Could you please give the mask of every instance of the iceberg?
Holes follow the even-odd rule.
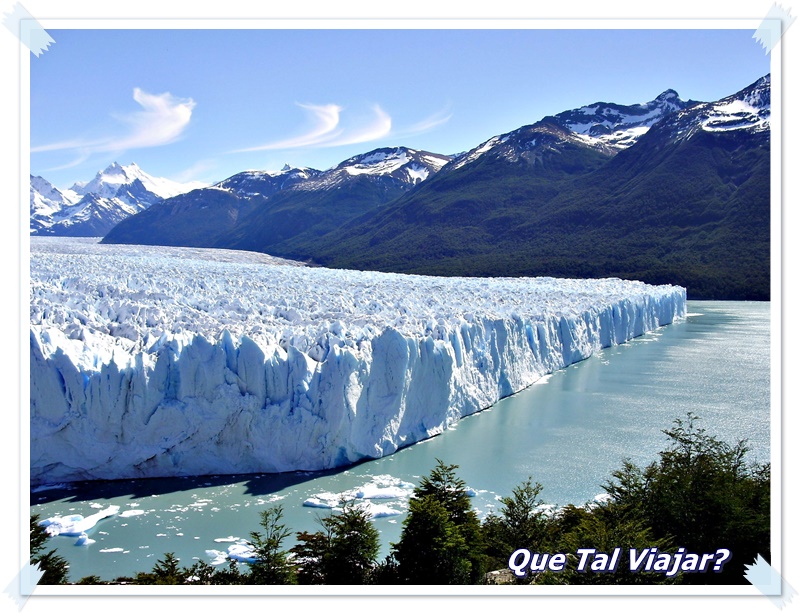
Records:
[[[54,536],[58,535],[78,537],[80,542],[85,541],[87,537],[86,532],[93,528],[101,520],[116,515],[119,511],[119,506],[112,505],[96,513],[86,517],[80,514],[76,514],[65,516],[55,516],[39,521],[39,525],[43,527],[48,536]]]
[[[491,278],[446,278],[318,268],[247,252],[141,246],[102,245],[86,240],[32,237],[30,279],[30,415],[31,485],[87,480],[323,470],[381,457],[447,430],[464,418],[605,347],[615,345],[686,316],[685,289],[616,279]]]

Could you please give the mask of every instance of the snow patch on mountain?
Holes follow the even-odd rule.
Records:
[[[359,175],[363,174],[378,175],[385,175],[393,173],[409,162],[409,156],[407,151],[399,151],[390,156],[383,152],[375,153],[364,157],[352,164],[338,167],[343,171],[351,175]]]
[[[667,90],[650,102],[632,105],[623,105],[599,102],[576,110],[559,113],[555,117],[562,125],[583,138],[588,145],[609,147],[617,151],[630,147],[657,122],[666,116],[689,106],[694,103],[682,101],[674,90]]]
[[[412,186],[426,179],[433,173],[438,172],[451,158],[447,156],[401,147],[395,148],[383,148],[353,157],[326,171],[302,183],[298,183],[294,188],[300,190],[333,189],[346,183],[353,177],[365,176],[383,180],[391,180],[398,184]]]
[[[74,184],[70,190],[59,191],[43,178],[31,176],[30,193],[30,234],[82,236],[102,236],[122,220],[143,210],[165,198],[204,186],[198,182],[180,184],[166,179],[153,177],[143,171],[135,164],[122,166],[114,162],[88,182]]]
[[[762,132],[770,130],[771,106],[771,82],[770,75],[766,75],[738,93],[714,102],[700,103],[678,112],[671,128],[672,132],[671,137],[677,140],[687,139],[700,131],[719,133],[743,130],[750,132]]]
[[[86,183],[77,183],[70,189],[81,196],[91,193],[103,198],[113,198],[122,186],[131,184],[138,179],[147,190],[163,199],[203,187],[207,184],[200,182],[179,183],[167,179],[154,177],[145,172],[135,163],[123,166],[115,162],[102,170],[98,171],[97,175],[90,181]]]
[[[31,484],[59,481],[324,469],[380,457],[446,430],[458,421],[535,382],[542,376],[685,315],[685,290],[671,286],[650,286],[633,281],[511,278],[443,278],[291,266],[287,262],[252,263],[253,254],[227,251],[224,263],[215,250],[195,250],[187,254],[176,248],[105,245],[54,238],[32,238],[30,292]]]
[[[713,105],[709,110],[702,124],[704,130],[715,132],[735,130],[745,128],[755,131],[769,130],[770,124],[770,106],[754,106],[743,100],[732,100],[721,104]]]
[[[452,169],[455,170],[475,161],[498,144],[504,142],[503,136],[494,136],[477,147],[460,156],[453,164]]]

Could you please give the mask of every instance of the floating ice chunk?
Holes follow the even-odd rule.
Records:
[[[51,536],[62,535],[79,537],[94,527],[99,521],[118,513],[120,508],[116,505],[112,505],[98,512],[87,517],[79,514],[64,516],[56,516],[39,521],[39,525],[44,527],[46,533]]]
[[[133,509],[135,510],[127,510],[122,512],[117,515],[121,518],[125,518],[137,516],[145,514],[144,510]]]
[[[221,538],[217,538],[213,540],[218,543],[222,543],[231,542],[231,543],[240,541],[242,539],[237,537],[231,536],[227,536],[229,537]]]
[[[125,552],[123,548],[119,547],[114,547],[116,548],[107,548],[98,550],[98,552],[103,553],[120,553]]]
[[[402,511],[385,504],[376,504],[369,501],[364,501],[358,504],[358,507],[369,513],[372,518],[379,518],[395,516],[402,514]]]
[[[96,543],[96,540],[90,539],[86,533],[81,533],[75,543],[76,546],[87,546]]]
[[[323,498],[318,495],[318,496],[311,497],[305,500],[302,505],[305,507],[321,508],[328,509],[336,509],[338,502],[338,498],[336,499]]]
[[[252,563],[256,561],[255,555],[252,546],[246,542],[241,542],[228,547],[227,554],[227,558],[248,563]]]
[[[227,552],[211,549],[205,550],[205,554],[213,558],[210,562],[210,565],[215,566],[221,565],[227,562],[228,559]]]
[[[408,490],[397,486],[391,486],[383,487],[373,484],[368,484],[356,490],[355,496],[358,498],[369,499],[390,499],[409,496]]]

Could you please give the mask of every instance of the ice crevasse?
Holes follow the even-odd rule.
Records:
[[[545,375],[685,316],[685,289],[616,279],[572,280],[545,278],[441,278],[301,267],[273,259],[208,250],[130,247],[44,241],[31,245],[30,391],[31,485],[61,481],[318,470],[383,456],[442,432],[458,420],[528,386]]]

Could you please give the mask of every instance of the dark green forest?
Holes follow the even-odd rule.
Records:
[[[686,287],[688,299],[768,300],[770,295],[770,189],[769,140],[759,135],[699,134],[689,140],[662,147],[654,131],[598,168],[596,159],[585,159],[588,154],[563,152],[558,164],[591,169],[578,174],[550,172],[522,160],[514,166],[504,160],[487,158],[450,173],[438,175],[402,198],[353,220],[312,243],[299,240],[287,242],[276,255],[312,260],[325,266],[445,276],[494,276],[617,277],[655,284],[668,283]]]

